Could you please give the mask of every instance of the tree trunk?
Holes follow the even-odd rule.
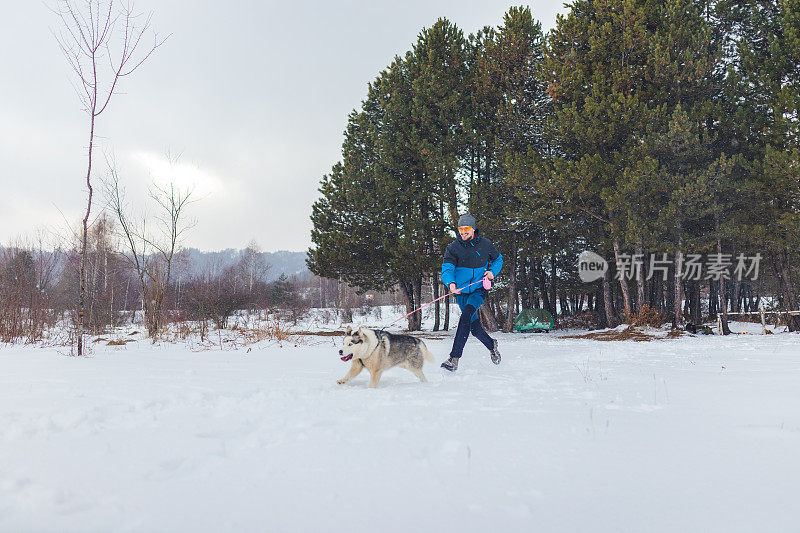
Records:
[[[717,286],[712,279],[709,282],[709,320],[715,320],[718,313]]]
[[[683,296],[682,291],[681,275],[683,270],[682,237],[680,234],[681,226],[679,222],[678,227],[679,234],[678,241],[675,253],[674,272],[674,289],[673,312],[673,320],[672,327],[676,328],[680,326],[683,320],[682,315]]]
[[[664,316],[667,316],[665,304],[665,300],[664,289],[662,280],[654,276],[649,282],[648,301],[651,306]]]
[[[763,276],[759,278],[759,286],[757,291],[756,298],[754,304],[755,308],[760,308],[762,304],[761,301],[762,295],[764,291],[764,280]]]
[[[641,241],[638,241],[636,247],[636,252],[635,252],[641,261],[641,267],[636,270],[637,294],[637,309],[641,310],[642,306],[646,304],[645,271],[645,264],[643,252],[643,245]]]
[[[559,300],[562,316],[572,316],[572,311],[570,308],[569,302],[566,291],[563,287],[559,292]]]
[[[597,329],[600,329],[608,327],[608,323],[604,301],[604,291],[602,285],[602,279],[596,290],[595,299],[595,310],[597,314],[597,320],[596,325]]]
[[[539,286],[542,297],[543,304],[545,309],[549,311],[555,320],[556,314],[554,305],[550,302],[546,285],[546,277],[542,262],[537,262],[538,266],[537,268],[538,272]]]
[[[722,331],[725,336],[731,334],[728,323],[728,315],[726,297],[726,284],[725,277],[721,275],[719,280],[722,312]],[[721,243],[721,238],[719,232],[719,215],[715,212],[715,230],[717,235],[716,246],[718,255],[721,259],[722,250]]]
[[[555,259],[555,254],[551,254],[550,259],[551,273],[550,300],[552,307],[552,313],[554,325],[558,325],[558,310],[556,306],[557,304],[557,277]]]
[[[434,275],[432,279],[432,289],[433,297],[436,301],[434,305],[435,309],[435,317],[434,322],[433,331],[439,331],[440,325],[440,301],[438,300],[439,296],[439,286],[440,286],[438,278]]]
[[[678,266],[682,264],[683,255],[679,248],[676,252],[676,267],[674,273],[674,284],[673,291],[674,295],[673,302],[673,322],[672,327],[676,328],[680,326],[683,320],[682,308],[683,304],[683,290],[681,276],[681,268]]]
[[[421,305],[422,276],[420,275],[414,281],[414,294],[415,306],[418,307]],[[422,318],[422,311],[418,309],[411,315],[414,319],[414,328],[410,331],[416,331],[421,330]]]
[[[481,322],[487,332],[494,332],[499,330],[498,326],[490,305],[488,301],[480,307],[478,311]]]
[[[82,230],[82,235],[80,271],[77,330],[77,356],[83,356],[83,340],[84,324],[86,281],[86,274],[88,230],[88,220],[91,212],[91,208],[93,191],[91,184],[91,176],[94,132],[96,115],[94,105],[90,110],[90,127],[88,157],[88,164],[86,178],[86,182],[88,190],[87,210],[83,219]]]
[[[404,300],[406,311],[409,314],[407,318],[409,331],[415,331],[415,317],[416,313],[411,313],[415,308],[414,292],[413,283],[400,281],[399,284]]]
[[[690,281],[683,282],[684,294],[684,299],[683,303],[682,316],[686,317],[687,316],[691,317],[691,305],[693,294],[691,283]]]
[[[85,315],[86,295],[87,255],[87,223],[85,218],[83,223],[81,249],[80,253],[79,284],[78,312],[77,329],[77,352],[78,356],[83,356],[83,340]],[[87,211],[87,219],[88,217],[88,209]]]
[[[742,312],[742,299],[740,295],[742,292],[742,279],[738,279],[732,282],[732,302],[731,307],[733,312]]]
[[[507,304],[508,315],[506,319],[505,328],[505,332],[511,332],[513,328],[515,319],[517,312],[517,291],[516,286],[517,264],[517,236],[515,231],[512,235],[512,248],[509,257],[511,260],[509,264],[510,277],[509,282],[509,290]]]
[[[624,275],[619,275],[619,282],[623,297],[623,320],[630,323],[632,315],[632,307],[628,284],[627,280]],[[621,248],[617,237],[613,237],[613,246],[616,264],[619,264],[621,252]]]
[[[784,297],[785,306],[787,311],[794,311],[798,310],[796,295],[793,288],[793,284],[791,278],[791,273],[788,256],[787,252],[783,252],[778,255],[779,271],[782,282],[782,286]],[[788,327],[790,332],[800,331],[800,316],[786,314]]]
[[[722,331],[723,335],[729,335],[731,332],[729,328],[728,319],[728,313],[727,309],[728,307],[727,300],[726,281],[724,277],[720,277],[719,282],[720,303],[721,313]]]
[[[523,258],[520,258],[522,262],[517,264],[520,275],[519,279],[517,280],[518,286],[522,289],[518,291],[521,302],[520,303],[521,308],[532,307],[531,302],[533,297],[532,296],[533,289],[529,270],[528,266],[529,262],[525,258],[523,253]]]
[[[449,330],[450,312],[451,300],[451,296],[449,293],[444,299],[445,311],[444,324],[443,328],[445,331]]]
[[[611,274],[610,269],[607,269],[604,274],[602,280],[602,292],[606,326],[610,328],[614,328],[618,325],[613,308],[613,300],[611,282]]]

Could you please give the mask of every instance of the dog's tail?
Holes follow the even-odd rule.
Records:
[[[424,360],[431,363],[435,363],[435,361],[436,361],[434,356],[427,347],[424,343],[421,343],[420,349],[421,349]]]

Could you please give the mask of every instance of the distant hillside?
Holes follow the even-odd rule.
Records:
[[[204,252],[194,248],[185,248],[190,260],[188,272],[183,271],[190,276],[203,273],[217,273],[239,261],[243,250],[230,249],[214,252]],[[306,252],[276,251],[278,252],[265,252],[261,254],[266,264],[271,265],[264,280],[268,282],[276,280],[283,274],[289,276],[296,275],[302,277],[311,274],[306,265],[305,261],[307,256]],[[57,273],[65,266],[66,255],[59,253],[55,261]],[[48,261],[54,252],[44,251],[44,256]],[[0,245],[0,254],[10,248]]]
[[[230,249],[214,252],[204,252],[191,247],[186,249],[190,259],[190,275],[208,272],[217,272],[239,261],[243,250]],[[270,265],[266,278],[267,282],[278,279],[282,273],[290,276],[294,274],[301,275],[309,273],[305,262],[307,254],[302,252],[278,251],[276,252],[265,252],[261,254],[266,264]]]

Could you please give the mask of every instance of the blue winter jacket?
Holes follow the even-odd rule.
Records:
[[[475,236],[467,241],[462,240],[460,236],[446,248],[441,269],[441,280],[447,286],[454,282],[459,289],[472,283],[482,280],[486,271],[490,269],[494,276],[499,275],[503,262],[503,258],[489,239],[485,238],[476,230]],[[462,290],[462,294],[469,294],[478,290],[482,290],[482,286],[479,282]]]

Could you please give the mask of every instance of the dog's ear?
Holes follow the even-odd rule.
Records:
[[[352,330],[351,326],[348,326],[346,331],[346,335],[351,335],[352,331]]]

